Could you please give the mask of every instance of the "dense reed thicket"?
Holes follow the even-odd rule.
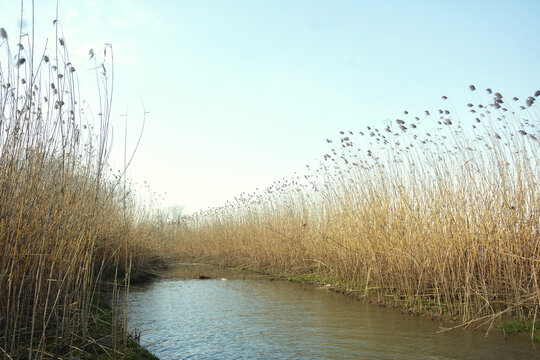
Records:
[[[540,291],[538,282],[540,262],[540,155],[540,116],[535,102],[540,90],[522,102],[518,98],[508,99],[488,89],[486,101],[471,84],[472,94],[479,97],[480,104],[467,104],[470,115],[461,119],[453,109],[439,109],[437,115],[427,111],[418,117],[405,112],[402,117],[386,123],[381,128],[374,126],[352,131],[341,131],[339,140],[327,140],[334,148],[324,155],[319,168],[309,171],[305,177],[278,181],[263,192],[246,195],[224,206],[195,214],[177,225],[179,248],[183,256],[326,283],[379,303],[396,306],[417,313],[426,313],[459,319],[465,324],[492,324],[507,315],[529,319],[539,319]],[[450,100],[443,96],[443,103],[448,104]]]
[[[124,329],[114,321],[106,326],[97,314],[98,295],[103,277],[110,276],[127,285],[132,266],[143,267],[158,258],[160,249],[154,244],[159,235],[153,232],[158,225],[150,217],[135,210],[133,197],[129,195],[130,188],[121,174],[112,172],[107,164],[110,148],[111,76],[105,72],[110,66],[112,51],[110,46],[104,50],[104,63],[95,62],[101,109],[94,115],[80,104],[75,67],[71,64],[65,41],[60,35],[39,55],[34,52],[34,40],[26,34],[17,34],[12,40],[5,28],[0,28],[0,353],[2,358],[60,358],[75,355],[84,359],[96,348],[113,357],[120,356],[127,342]],[[90,329],[102,329],[99,340]],[[57,35],[60,30],[55,20]]]

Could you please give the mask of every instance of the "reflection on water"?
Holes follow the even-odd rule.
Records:
[[[395,311],[363,303],[332,292],[282,281],[270,281],[261,277],[241,279],[246,275],[226,273],[227,280],[221,280],[222,274],[214,274],[217,280],[192,280],[193,275],[203,271],[191,269],[178,273],[181,279],[168,279],[133,288],[130,294],[129,310],[130,328],[141,330],[141,343],[161,359],[522,359],[539,358],[540,350],[523,336],[506,340],[500,335],[490,335],[487,339],[482,332],[462,331],[436,334],[440,324],[433,321],[405,316]]]

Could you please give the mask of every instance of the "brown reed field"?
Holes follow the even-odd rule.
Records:
[[[526,99],[508,98],[492,90],[480,91],[471,85],[472,96],[478,99],[478,104],[469,103],[464,108],[468,115],[458,116],[446,95],[440,102],[449,107],[415,116],[405,111],[402,116],[381,126],[341,131],[337,140],[326,139],[332,149],[321,159],[320,166],[308,171],[304,177],[278,181],[262,192],[244,194],[233,202],[185,218],[177,226],[179,250],[183,257],[227,265],[243,267],[280,276],[324,284],[380,304],[398,307],[414,314],[424,314],[458,321],[461,326],[483,326],[489,330],[506,319],[521,319],[529,323],[539,320],[540,291],[538,282],[540,262],[540,155],[540,118],[536,100],[540,95],[540,90]],[[534,326],[529,326],[531,336],[535,337]]]
[[[104,310],[99,295],[105,282],[112,283],[113,293],[128,292],[131,269],[144,271],[165,253],[160,225],[151,211],[138,211],[131,187],[123,173],[113,173],[107,165],[111,144],[110,127],[113,75],[106,70],[112,68],[112,46],[105,47],[103,60],[97,61],[93,55],[100,101],[99,113],[93,115],[81,105],[76,69],[71,63],[66,43],[56,22],[57,36],[42,53],[35,52],[32,36],[21,32],[13,35],[0,27],[0,357],[5,359],[86,358],[101,356],[108,358],[123,358],[133,345],[126,333],[123,315],[119,309]]]

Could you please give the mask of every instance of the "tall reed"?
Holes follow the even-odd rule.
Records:
[[[262,192],[245,195],[223,206],[186,217],[177,227],[180,253],[185,257],[250,268],[275,274],[317,280],[379,303],[396,306],[417,313],[428,313],[460,319],[463,324],[492,324],[505,315],[537,320],[540,301],[539,277],[540,257],[540,200],[539,111],[535,103],[540,91],[529,97],[520,106],[519,98],[508,99],[488,89],[487,103],[467,104],[471,115],[462,120],[450,109],[439,109],[438,116],[428,111],[416,117],[405,111],[402,117],[386,124],[341,132],[338,140],[326,140],[333,147],[321,160],[320,166],[302,177],[278,181]]]
[[[110,66],[112,47],[106,46],[104,61],[95,63],[99,92],[100,108],[94,119],[89,110],[81,107],[76,68],[71,63],[66,42],[55,20],[57,37],[49,43],[43,54],[36,54],[33,48],[36,39],[22,32],[14,36],[5,29],[0,27],[0,350],[3,358],[61,358],[75,355],[86,358],[96,347],[113,357],[121,356],[127,341],[125,330],[114,321],[99,340],[91,330],[104,327],[97,310],[98,296],[104,275],[115,276],[129,286],[129,272],[133,266],[145,266],[160,256],[152,245],[160,235],[148,232],[148,215],[137,212],[129,187],[121,184],[122,176],[112,173],[107,162],[111,146],[110,129],[112,90],[112,77],[105,72]]]

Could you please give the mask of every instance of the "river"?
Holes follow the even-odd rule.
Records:
[[[361,302],[325,289],[278,280],[273,281],[263,276],[220,268],[186,265],[177,267],[163,279],[133,287],[129,295],[129,329],[139,331],[141,343],[161,359],[529,359],[540,358],[540,347],[524,336],[503,337],[499,332],[486,337],[481,331],[461,330],[439,333],[441,322],[405,315],[397,311]],[[212,278],[208,280],[194,279],[200,272]]]

